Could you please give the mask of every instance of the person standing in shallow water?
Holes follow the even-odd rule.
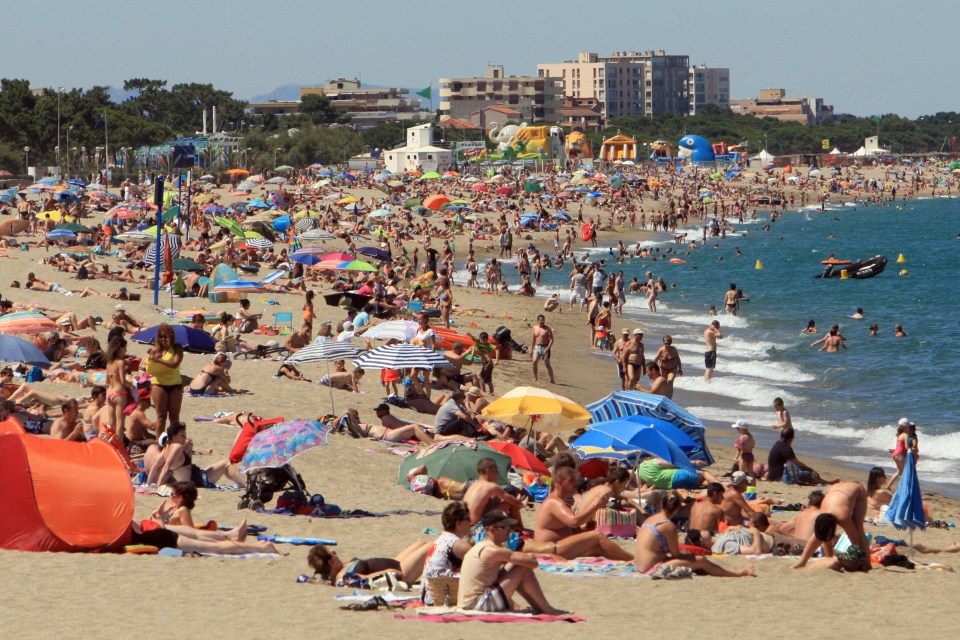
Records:
[[[712,379],[717,359],[717,340],[724,338],[720,331],[720,322],[715,320],[704,330],[705,350],[704,360],[705,364],[704,379],[709,383]]]

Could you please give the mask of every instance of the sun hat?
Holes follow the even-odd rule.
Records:
[[[748,429],[750,426],[747,421],[743,419],[740,419],[731,425],[732,428],[739,429]]]

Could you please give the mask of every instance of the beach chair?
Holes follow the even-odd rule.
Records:
[[[274,314],[274,329],[278,330],[287,329],[291,332],[294,330],[293,323],[293,312],[278,312]]]
[[[416,315],[423,311],[424,305],[422,301],[416,300],[412,300],[407,303],[406,308],[409,313],[413,315]]]

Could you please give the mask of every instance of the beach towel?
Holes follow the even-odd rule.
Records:
[[[262,509],[256,510],[260,513],[276,515],[295,516],[305,516],[319,518],[342,518],[385,517],[395,515],[421,515],[433,517],[442,515],[442,511],[434,511],[430,510],[424,511],[403,510],[403,509],[375,513],[362,510],[343,510],[338,514],[325,515],[319,507],[307,513],[298,513],[283,509]]]
[[[224,398],[248,395],[253,395],[252,391],[244,390],[240,392],[231,393],[203,394],[198,393],[188,390],[189,397],[194,398]],[[194,418],[195,421],[204,421],[197,418]]]
[[[538,556],[539,568],[545,572],[563,574],[578,577],[627,577],[631,578],[644,577],[635,570],[633,564],[627,561],[618,561],[596,557],[589,557],[570,560],[560,560],[553,558]]]
[[[308,538],[292,537],[272,535],[258,535],[257,540],[296,545],[322,545],[333,546],[338,544],[335,540],[315,538]]]
[[[205,557],[228,558],[240,559],[253,558],[279,558],[284,557],[280,554],[264,553],[228,554],[226,554],[190,552],[188,553],[176,548],[164,548],[159,551],[157,555],[168,557]]]
[[[585,622],[585,618],[572,615],[555,615],[537,614],[526,612],[509,612],[489,613],[465,610],[449,607],[424,607],[417,610],[416,615],[395,615],[393,619],[402,620],[416,620],[435,623],[470,622],[504,623],[525,622],[566,622],[570,623]]]

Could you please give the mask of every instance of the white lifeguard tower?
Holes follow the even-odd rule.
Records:
[[[433,146],[433,124],[424,124],[407,129],[405,146],[383,152],[385,168],[393,173],[399,173],[416,170],[420,167],[425,172],[446,170],[454,161],[454,154],[452,150]]]

